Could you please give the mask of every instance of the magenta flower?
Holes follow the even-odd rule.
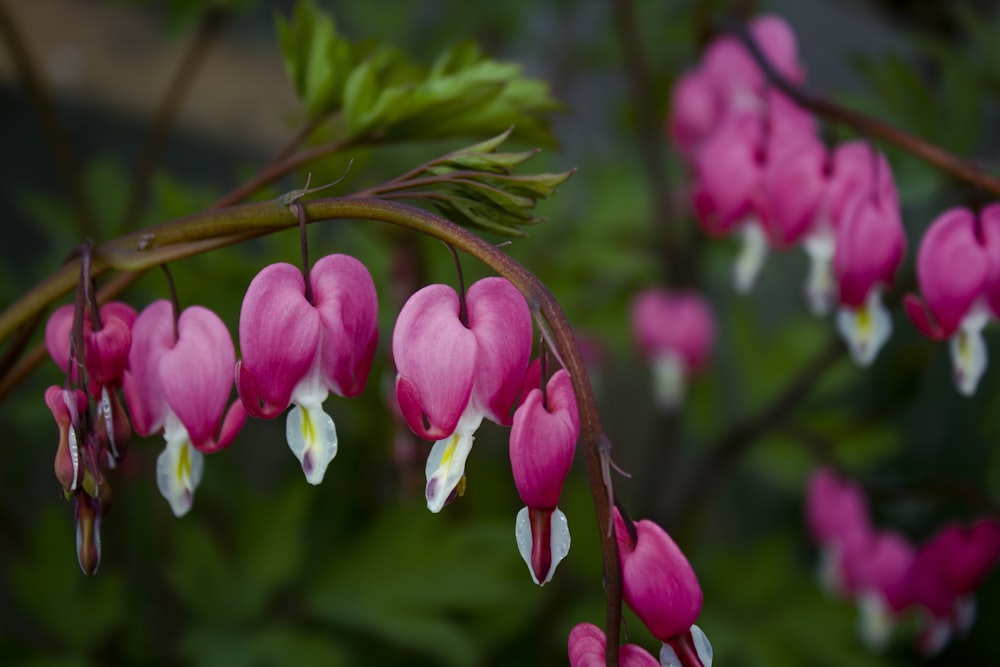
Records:
[[[425,491],[428,507],[433,513],[441,510],[464,478],[464,465],[472,446],[474,433],[484,418],[508,426],[527,367],[532,345],[532,321],[526,300],[508,280],[492,276],[472,284],[465,296],[464,314],[459,295],[447,285],[430,285],[413,294],[400,311],[393,335],[392,348],[397,371],[396,396],[403,416],[411,430],[422,438],[436,441],[426,464],[427,485]]]
[[[131,438],[132,429],[117,392],[128,364],[128,356],[131,344],[131,328],[137,315],[132,307],[120,302],[109,302],[99,309],[100,326],[95,328],[89,309],[85,310],[83,327],[84,339],[83,361],[89,379],[87,390],[97,401],[97,435],[107,449],[112,466],[123,458]],[[67,304],[54,311],[47,323],[45,335],[46,346],[50,356],[65,373],[69,369],[70,341],[75,305]],[[76,368],[71,371],[72,380],[76,380]]]
[[[928,616],[920,647],[925,654],[932,654],[941,650],[954,633],[967,631],[974,621],[975,611],[973,593],[1000,557],[1000,522],[984,518],[969,528],[951,524],[940,531],[917,551],[906,577],[910,601],[924,610]]]
[[[702,594],[697,578],[685,556],[666,532],[652,521],[642,520],[632,525],[630,530],[616,507],[613,514],[622,572],[623,599],[654,635],[664,643],[660,656],[661,664],[669,664],[681,667],[706,667],[712,663],[712,649],[705,635],[694,623],[702,608]]]
[[[159,299],[141,312],[133,325],[129,367],[124,377],[124,389],[136,432],[144,437],[162,431],[167,444],[157,461],[157,482],[159,489],[177,516],[185,514],[191,507],[194,491],[200,481],[203,470],[203,455],[229,446],[246,420],[246,412],[238,400],[225,409],[232,389],[235,354],[230,334],[221,319],[208,309],[196,305],[185,309],[175,323],[172,303]]]
[[[361,262],[347,255],[333,254],[316,261],[310,273],[313,303],[307,299],[303,275],[295,266],[283,263],[273,264],[260,271],[250,284],[241,307],[239,330],[242,359],[236,366],[236,386],[246,411],[254,417],[273,419],[294,403],[286,421],[286,436],[289,447],[298,459],[309,484],[320,484],[330,462],[337,453],[338,441],[333,419],[323,411],[322,405],[330,392],[343,397],[354,397],[364,389],[377,343],[377,295],[371,275]]]
[[[569,552],[570,538],[566,516],[557,506],[563,484],[571,466],[580,429],[576,400],[568,373],[561,369],[548,380],[545,395],[538,387],[532,388],[514,414],[510,437],[510,457],[514,480],[520,496],[526,506],[519,511],[516,521],[516,542],[535,583],[542,585],[551,580],[557,565]]]
[[[871,364],[890,336],[892,328],[890,315],[882,303],[882,290],[891,283],[905,253],[906,237],[901,221],[898,196],[887,164],[879,160],[877,164],[876,180],[870,193],[856,196],[846,205],[841,219],[835,231],[835,246],[833,262],[841,306],[837,315],[837,328],[847,344],[856,363],[863,366]]]
[[[981,331],[995,313],[994,286],[1000,267],[1000,202],[983,209],[978,215],[965,208],[953,208],[941,214],[928,228],[921,242],[917,259],[917,276],[923,298],[907,294],[905,306],[910,318],[921,332],[935,340],[949,339],[956,386],[963,395],[973,395],[987,365],[987,350]]]
[[[601,629],[591,623],[580,623],[572,629],[568,638],[568,651],[570,667],[606,667],[606,635]],[[633,644],[623,644],[619,650],[619,667],[661,667],[660,662],[640,646]]]
[[[692,291],[672,292],[664,289],[652,288],[641,291],[633,300],[631,307],[631,325],[634,337],[641,353],[651,366],[654,384],[654,395],[659,406],[665,409],[677,407],[683,400],[688,381],[706,365],[714,345],[715,335],[715,322],[710,306],[702,296]]]

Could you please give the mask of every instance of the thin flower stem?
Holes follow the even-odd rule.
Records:
[[[18,27],[4,4],[0,1],[0,35],[6,43],[15,67],[33,105],[44,133],[48,141],[65,188],[72,204],[73,211],[82,237],[86,238],[95,236],[96,228],[91,204],[86,196],[82,181],[80,164],[73,145],[58,118],[52,98],[34,58],[23,40]]]
[[[130,192],[130,196],[123,221],[122,230],[130,230],[136,227],[147,201],[152,173],[158,161],[166,138],[177,117],[187,93],[190,89],[202,64],[225,24],[228,13],[220,9],[213,9],[206,13],[181,60],[168,86],[155,115],[135,170]]]
[[[938,146],[880,120],[834,103],[806,91],[785,78],[770,62],[743,24],[735,24],[728,30],[744,44],[771,83],[798,105],[834,122],[854,129],[866,136],[880,140],[899,147],[947,173],[959,179],[981,188],[996,196],[1000,196],[1000,180],[984,173],[975,162],[957,157]]]
[[[621,579],[616,540],[613,535],[610,508],[613,501],[613,490],[605,473],[610,467],[610,442],[604,433],[586,368],[565,314],[548,288],[526,269],[495,246],[455,224],[426,210],[395,202],[370,198],[342,197],[315,200],[301,204],[309,221],[336,219],[366,219],[394,224],[438,239],[476,258],[508,280],[523,293],[532,310],[540,312],[548,323],[553,341],[570,376],[580,415],[582,446],[601,539],[607,607],[608,665],[617,665],[617,648],[620,640],[621,604]],[[126,235],[93,249],[92,277],[113,270],[137,271],[162,263],[166,258],[176,259],[298,225],[298,219],[280,199],[217,210],[210,210]],[[73,271],[79,271],[79,260],[74,260],[59,269],[0,315],[0,340],[73,287]]]

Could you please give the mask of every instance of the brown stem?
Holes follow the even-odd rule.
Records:
[[[22,37],[19,29],[4,4],[0,1],[0,34],[6,43],[18,74],[36,111],[43,131],[47,139],[65,188],[69,196],[81,235],[85,238],[94,236],[96,230],[93,213],[82,184],[80,164],[71,142],[58,118],[52,98],[36,63]]]
[[[129,201],[123,221],[123,231],[135,228],[147,200],[152,173],[159,159],[166,137],[174,123],[184,100],[204,60],[224,26],[227,15],[223,9],[212,9],[205,14],[171,80],[155,115],[134,174]]]
[[[607,593],[607,642],[618,647],[621,616],[621,578],[616,541],[612,529],[610,509],[614,491],[605,479],[610,462],[610,443],[603,431],[586,368],[565,315],[549,289],[526,269],[495,246],[453,223],[426,210],[395,202],[369,198],[344,197],[315,200],[302,204],[309,221],[332,219],[363,219],[386,222],[434,237],[476,258],[508,280],[523,293],[532,310],[541,313],[549,325],[552,338],[570,376],[580,414],[581,440],[601,538],[604,567],[604,583]],[[110,270],[140,270],[164,262],[164,257],[179,258],[294,226],[299,222],[280,199],[218,210],[210,210],[130,234],[95,248],[91,275],[95,277]],[[66,264],[0,315],[0,340],[74,286],[72,270],[79,271],[79,259]],[[607,664],[617,664],[617,654]]]
[[[816,382],[823,374],[843,357],[845,348],[840,339],[834,336],[824,348],[796,374],[780,393],[757,413],[737,424],[719,438],[698,470],[689,476],[690,481],[674,505],[674,512],[671,523],[696,511],[709,496],[713,488],[726,472],[757,439],[783,422],[794,409],[800,405]]]
[[[865,135],[897,146],[953,176],[988,191],[995,196],[1000,196],[1000,180],[985,174],[974,162],[957,157],[938,146],[880,120],[841,106],[808,92],[789,81],[772,65],[758,45],[742,24],[731,27],[730,32],[744,44],[763,71],[770,83],[779,89],[798,105],[834,122],[850,127]]]

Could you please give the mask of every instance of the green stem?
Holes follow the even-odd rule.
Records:
[[[530,272],[495,246],[453,223],[426,210],[395,202],[371,198],[341,197],[300,203],[309,221],[336,219],[365,219],[393,224],[434,237],[476,258],[508,280],[523,293],[532,311],[540,312],[548,323],[554,341],[571,379],[579,409],[581,425],[581,441],[601,538],[607,606],[607,642],[615,648],[609,650],[609,665],[616,665],[621,615],[621,573],[610,513],[612,490],[606,474],[609,465],[610,443],[603,431],[588,374],[567,319],[558,303],[547,287]],[[280,199],[224,209],[210,210],[123,236],[93,249],[91,276],[95,277],[112,270],[142,270],[170,260],[189,256],[297,225],[298,217]],[[80,268],[78,259],[64,265],[0,315],[0,340],[4,339],[21,325],[75,286]]]

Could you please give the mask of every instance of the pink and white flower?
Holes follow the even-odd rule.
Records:
[[[510,437],[510,457],[514,480],[521,498],[525,505],[517,514],[515,535],[519,550],[528,567],[534,582],[542,586],[551,580],[557,565],[569,552],[570,536],[566,515],[557,507],[562,487],[571,466],[580,429],[576,400],[568,373],[560,369],[549,380],[544,394],[538,387],[532,388],[514,414]]]
[[[324,411],[322,405],[330,392],[343,397],[354,397],[364,389],[377,343],[377,295],[371,275],[361,262],[347,255],[333,254],[318,260],[309,272],[313,303],[306,298],[306,287],[302,272],[290,264],[278,263],[264,268],[250,283],[241,308],[239,331],[242,359],[236,366],[236,386],[243,404],[251,416],[267,419],[275,418],[293,403],[286,422],[286,436],[289,447],[300,462],[307,481],[312,484],[320,484],[330,462],[337,454],[338,440],[333,419]]]
[[[411,430],[422,438],[436,441],[428,458],[425,470],[427,481],[425,492],[428,508],[436,513],[458,492],[475,432],[484,418],[502,425],[509,425],[529,360],[532,344],[532,320],[526,301],[514,286],[504,278],[490,277],[477,282],[470,287],[463,301],[451,287],[439,284],[427,286],[412,295],[400,311],[393,334],[392,349],[397,370],[396,395],[401,412]]]
[[[139,314],[133,326],[129,368],[124,377],[124,389],[136,433],[144,437],[162,431],[167,446],[157,459],[157,483],[160,491],[178,517],[190,511],[194,492],[203,474],[203,455],[229,446],[245,421],[246,413],[239,401],[226,408],[232,390],[235,354],[231,337],[224,323],[215,313],[199,305],[186,308],[175,322],[172,304],[164,299],[151,304]]]

